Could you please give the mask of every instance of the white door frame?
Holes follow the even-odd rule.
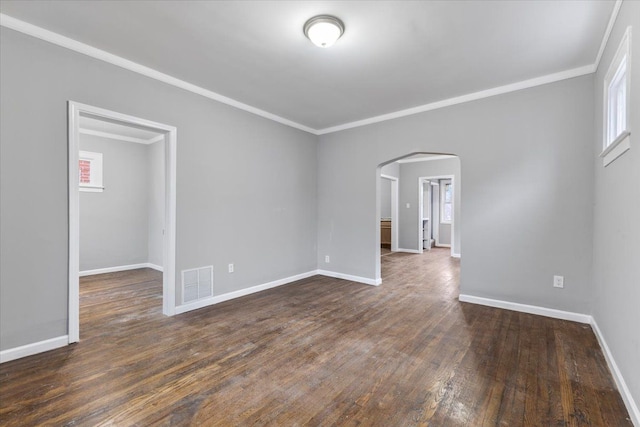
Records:
[[[420,226],[422,230],[422,241],[418,243],[424,252],[424,232],[425,230],[423,226],[425,215],[424,209],[426,204],[429,216],[428,223],[428,232],[429,236],[433,236],[433,222],[434,224],[432,210],[433,210],[431,201],[432,197],[432,182],[428,180],[421,180],[419,184],[421,186],[423,198],[420,202],[419,210],[420,222]],[[425,190],[427,199],[425,204],[424,196],[425,198]],[[429,242],[429,251],[431,247],[431,243]]]
[[[432,213],[431,211],[432,221],[432,235],[435,241],[435,246],[439,246],[439,226],[434,228],[433,224],[438,223],[439,225],[439,213],[440,205],[439,201],[440,193],[440,184],[432,181],[431,184],[431,205]],[[438,204],[434,203],[434,199],[436,199],[436,193],[435,188],[437,188],[437,198]]]
[[[68,105],[68,177],[69,189],[68,193],[69,203],[69,282],[68,339],[69,343],[78,342],[79,338],[79,209],[79,158],[80,116],[90,116],[96,118],[124,124],[147,128],[164,134],[165,146],[165,229],[163,241],[163,314],[170,316],[175,314],[176,205],[176,151],[177,131],[175,127],[80,103],[69,100]]]
[[[391,221],[392,225],[391,236],[391,251],[394,252],[398,250],[399,225],[398,216],[398,200],[399,182],[398,178],[389,175],[381,174],[381,178],[391,181]]]
[[[418,249],[419,253],[423,253],[423,239],[424,239],[422,226],[423,210],[423,182],[439,179],[450,179],[454,193],[454,197],[452,201],[452,208],[454,215],[451,224],[451,256],[454,256],[454,251],[455,243],[454,245],[455,210],[455,179],[454,175],[440,175],[436,176],[418,177],[418,184],[419,209],[418,222],[418,237],[419,247]],[[437,225],[433,224],[434,228]],[[430,219],[432,222],[433,218]]]
[[[380,285],[382,283],[381,272],[381,255],[380,250],[381,246],[380,225],[380,191],[379,184],[380,178],[391,180],[391,218],[392,224],[391,247],[391,251],[398,251],[399,235],[399,214],[398,210],[399,190],[399,178],[384,174],[380,174],[378,179],[377,188],[377,200],[378,202],[375,215],[376,215],[376,277],[375,281],[376,285]]]

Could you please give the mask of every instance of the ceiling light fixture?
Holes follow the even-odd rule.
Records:
[[[305,36],[311,40],[316,46],[323,48],[327,48],[331,46],[341,37],[344,32],[344,25],[342,21],[334,16],[326,15],[319,15],[308,20],[305,24],[303,28]]]

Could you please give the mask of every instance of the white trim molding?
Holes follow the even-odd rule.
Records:
[[[390,176],[392,175],[381,174],[380,176],[381,178],[393,181],[398,181],[399,179],[398,177]]]
[[[449,155],[446,154],[442,155],[436,155],[425,157],[411,157],[398,160],[396,162],[401,164],[406,163],[422,162],[429,161],[442,160],[454,158],[458,157],[455,155]]]
[[[259,292],[284,285],[317,275],[317,270],[307,272],[263,284],[223,294],[214,296],[193,302],[177,306],[175,310],[175,314],[180,314],[208,306]]]
[[[492,299],[465,294],[460,294],[458,298],[460,302],[465,302],[497,308],[549,317],[563,320],[567,320],[581,323],[590,324],[591,322],[591,315],[565,311],[538,306],[524,304],[501,300]]]
[[[149,139],[140,138],[115,134],[107,132],[89,129],[81,128],[79,129],[80,134],[94,136],[127,142],[137,143],[147,145],[162,140],[164,137],[164,135],[158,135]]]
[[[340,125],[317,130],[317,135],[322,135],[390,120],[413,115],[482,99],[530,88],[594,73],[594,65],[592,64],[527,80],[493,88],[434,102],[411,108],[369,118]]]
[[[606,29],[598,52],[595,61],[594,60],[593,72],[596,72],[600,64],[601,59],[611,34],[614,25],[620,10],[623,0],[616,0]]]
[[[640,411],[637,404],[634,400],[632,395],[615,361],[612,353],[595,319],[592,316],[591,321],[591,325],[595,335],[602,349],[613,378],[615,382],[631,418],[634,425],[636,426],[640,426]]]
[[[395,177],[387,174],[380,174],[380,178],[390,181],[391,187],[391,222],[392,226],[391,231],[391,251],[395,253],[398,249],[399,241],[399,208],[398,204],[399,198],[399,177]],[[377,277],[381,277],[380,265],[377,265]],[[378,229],[375,233],[379,233]],[[379,252],[377,255],[379,259]]]
[[[29,344],[1,351],[0,352],[0,364],[21,358],[41,353],[63,347],[70,343],[68,335],[67,335],[57,337]]]
[[[162,272],[163,268],[160,266],[150,263],[140,263],[138,264],[126,265],[103,268],[89,270],[79,271],[79,277],[83,277],[93,275],[125,271],[144,268],[150,268]]]
[[[146,267],[149,268],[153,269],[160,272],[163,272],[163,267],[152,263],[146,263]]]
[[[451,257],[455,258],[459,258],[457,259],[461,258],[461,254],[459,253],[451,253]]]
[[[332,271],[322,270],[317,270],[317,274],[319,275],[346,280],[373,286],[379,286],[382,282],[382,278],[373,279],[341,273]]]
[[[603,160],[603,166],[606,167],[607,166],[623,154],[630,149],[630,132],[626,131],[622,134],[599,155]]]
[[[398,248],[396,252],[410,253],[415,254],[419,254],[423,253],[422,251],[414,249],[412,249]]]

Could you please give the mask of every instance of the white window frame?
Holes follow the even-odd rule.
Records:
[[[630,148],[630,105],[631,95],[630,91],[631,81],[631,27],[628,27],[612,60],[604,79],[603,116],[603,151],[600,156],[603,160],[603,165],[607,166]]]
[[[440,180],[440,215],[439,221],[440,219],[440,224],[451,224],[453,219],[454,212],[453,208],[454,204],[454,195],[453,180]],[[445,203],[451,204],[451,220],[445,220],[444,209]],[[445,202],[445,198],[446,190],[447,185],[449,185],[451,189],[451,202]]]
[[[104,192],[103,181],[103,157],[102,153],[83,151],[79,151],[79,160],[85,160],[90,162],[90,183],[79,183],[79,191],[88,192]]]

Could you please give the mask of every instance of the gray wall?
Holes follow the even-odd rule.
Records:
[[[165,208],[165,141],[159,141],[148,146],[147,150],[148,168],[148,256],[148,262],[157,266],[163,266],[163,236]]]
[[[379,165],[412,153],[425,152],[455,154],[460,157],[461,167],[462,209],[459,223],[464,239],[460,289],[462,293],[584,313],[590,312],[593,192],[589,184],[593,179],[592,151],[587,148],[593,139],[593,76],[589,75],[393,120],[321,136],[318,152],[318,264],[324,266],[323,255],[331,255],[331,270],[372,279],[376,277],[376,237],[379,233],[376,214]],[[565,275],[565,289],[552,288],[553,274]]]
[[[80,236],[80,271],[142,263],[148,262],[148,218],[149,214],[148,201],[148,146],[141,144],[117,141],[89,135],[80,135],[80,150],[103,153],[103,184],[106,189],[102,192],[79,192]]]
[[[456,158],[418,162],[400,163],[400,182],[399,186],[400,200],[399,216],[400,225],[399,248],[418,250],[421,245],[418,236],[419,212],[419,196],[418,179],[422,177],[450,175],[454,175],[454,242],[453,253],[460,254],[460,211],[462,207],[461,200],[461,175],[460,160]],[[450,226],[441,228],[441,233],[448,227],[450,236]],[[406,203],[410,203],[410,208],[406,208]]]
[[[640,110],[640,2],[624,1],[597,72],[595,83],[595,140],[590,154],[595,166],[595,201],[593,258],[594,304],[593,315],[605,339],[637,405],[640,401],[640,324],[640,218]],[[603,103],[602,98],[604,77],[628,25],[633,25],[631,93],[631,149],[606,167],[602,167],[602,159],[598,156],[602,150]]]
[[[179,291],[180,270],[213,264],[215,271],[214,292],[220,294],[249,287],[317,269],[316,232],[316,159],[317,137],[273,122],[2,27],[0,37],[0,218],[0,349],[7,349],[67,334],[68,250],[67,144],[67,101],[72,100],[175,126],[178,130],[177,153],[177,240],[176,283]],[[235,273],[227,274],[226,264],[234,262]]]

